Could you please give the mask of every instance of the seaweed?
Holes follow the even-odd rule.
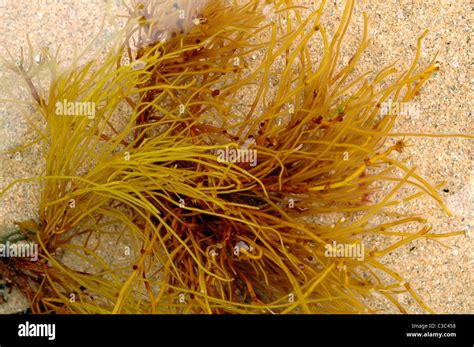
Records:
[[[423,32],[418,41],[415,56],[408,71],[398,71],[392,64],[375,73],[355,74],[355,68],[369,42],[366,16],[358,49],[346,65],[340,62],[340,51],[353,14],[354,1],[347,0],[340,23],[331,38],[321,21],[325,1],[315,10],[286,1],[252,1],[240,2],[202,2],[181,1],[177,7],[167,2],[133,1],[128,4],[127,25],[116,35],[105,56],[84,62],[78,56],[68,68],[61,68],[57,56],[43,52],[41,69],[34,69],[34,61],[5,62],[12,72],[22,77],[31,94],[31,102],[42,118],[29,121],[43,147],[45,170],[42,176],[16,180],[1,190],[1,196],[17,183],[40,181],[42,196],[32,238],[41,248],[37,262],[14,258],[0,261],[0,271],[28,297],[33,313],[343,313],[376,312],[369,303],[379,293],[402,312],[407,312],[395,294],[407,292],[424,310],[432,312],[406,281],[379,260],[382,256],[420,237],[434,239],[462,234],[462,230],[435,234],[422,216],[394,212],[393,207],[427,195],[449,214],[438,190],[443,184],[434,186],[417,174],[415,169],[394,156],[408,145],[407,136],[473,136],[460,134],[400,134],[391,132],[397,118],[397,111],[380,112],[385,103],[406,103],[419,95],[426,80],[438,70],[435,57],[427,66],[419,68]],[[115,251],[100,241],[105,236],[129,246],[128,263],[116,265],[108,256]],[[381,235],[391,244],[384,249],[367,249],[363,239],[369,235]],[[320,38],[322,45],[320,57],[313,57],[307,42]],[[65,261],[62,254],[74,255],[82,264],[82,270]],[[242,103],[241,92],[255,87],[250,103]],[[401,195],[405,186],[412,186],[417,192]],[[387,138],[404,137],[388,146]],[[277,86],[270,85],[275,76],[279,82]],[[35,56],[32,45],[28,56]]]

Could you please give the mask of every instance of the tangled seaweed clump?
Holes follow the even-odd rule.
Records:
[[[31,93],[31,102],[42,118],[30,120],[42,148],[46,166],[41,176],[14,181],[2,190],[2,195],[15,184],[36,180],[42,187],[37,221],[19,222],[18,233],[40,246],[39,258],[35,263],[18,257],[0,261],[1,276],[24,293],[34,313],[344,313],[374,312],[370,300],[380,294],[404,313],[406,309],[397,300],[397,294],[409,293],[424,310],[431,311],[402,277],[378,260],[384,255],[418,238],[436,238],[457,235],[461,232],[434,234],[423,217],[393,212],[396,205],[429,195],[449,214],[437,190],[443,185],[432,186],[393,154],[405,149],[405,139],[386,145],[399,113],[383,105],[408,102],[419,94],[425,81],[438,70],[435,59],[420,69],[419,64],[423,35],[419,38],[413,63],[407,71],[398,71],[392,64],[375,73],[355,74],[356,65],[368,43],[367,21],[364,14],[363,34],[355,54],[345,65],[340,62],[342,42],[352,18],[354,1],[347,0],[340,23],[331,37],[321,21],[325,2],[313,11],[290,0],[262,1],[250,0],[243,2],[212,1],[206,2],[180,1],[177,6],[169,2],[133,1],[128,4],[127,26],[113,39],[105,56],[83,63],[79,57],[67,68],[60,67],[57,57],[44,50],[40,67],[33,62],[34,49],[30,46],[29,59],[6,64],[14,74],[20,75]],[[368,235],[384,236],[391,244],[382,249],[369,248],[364,241]],[[117,249],[111,245],[125,245],[126,261],[121,264],[109,256]],[[81,115],[74,106],[67,117],[68,101],[95,107]],[[321,42],[320,56],[314,57],[307,45],[313,40]],[[241,94],[251,89],[251,100],[242,102]],[[416,188],[416,192],[400,196],[405,186]]]

